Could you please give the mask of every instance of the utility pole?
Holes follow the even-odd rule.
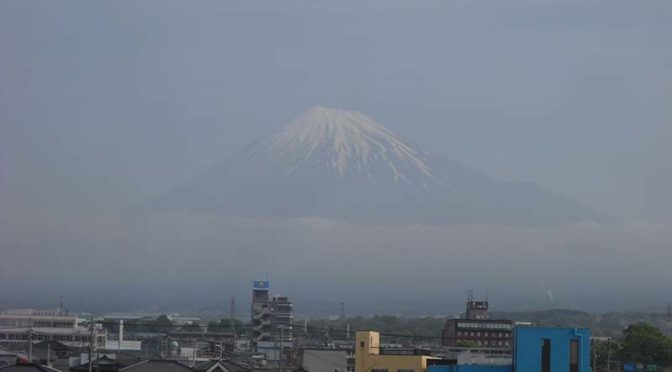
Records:
[[[47,366],[50,366],[50,352],[51,354],[50,345],[52,344],[48,343],[47,346]]]
[[[611,360],[611,354],[610,343],[610,339],[608,339],[607,342],[607,372],[610,372]]]
[[[593,366],[592,370],[595,371],[597,371],[597,349],[599,340],[595,339],[594,338],[593,345],[591,345],[591,350],[593,354]]]
[[[279,367],[280,372],[284,372],[283,365],[283,347],[284,329],[284,325],[280,324],[282,325],[279,326],[281,334],[280,339],[280,343],[279,362]]]
[[[234,345],[235,345],[236,336],[235,321],[235,297],[233,296],[231,297],[230,306],[230,312],[229,316],[230,320],[230,324]]]
[[[88,372],[92,372],[93,368],[93,362],[94,340],[94,329],[93,314],[90,315],[89,324],[89,353],[88,357],[89,361],[88,366]]]
[[[28,331],[28,340],[29,346],[28,344],[29,352],[29,363],[32,363],[33,358],[32,356],[33,352],[32,335],[33,335],[32,322],[31,323],[31,327]]]

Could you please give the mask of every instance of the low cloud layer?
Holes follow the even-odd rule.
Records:
[[[672,223],[640,224],[592,224],[547,228],[521,228],[490,226],[454,226],[446,227],[406,226],[359,226],[322,219],[268,220],[235,219],[175,213],[163,216],[91,218],[78,220],[48,219],[38,224],[17,220],[3,221],[2,244],[11,249],[3,253],[0,269],[3,293],[10,294],[45,291],[54,293],[101,288],[127,288],[134,293],[155,288],[175,288],[174,292],[161,299],[169,304],[178,304],[185,297],[206,303],[212,302],[211,296],[220,296],[223,303],[229,295],[247,296],[250,280],[269,276],[274,290],[304,301],[306,306],[332,301],[348,301],[364,311],[386,312],[386,303],[410,301],[416,313],[448,311],[460,309],[466,290],[473,289],[482,295],[487,291],[500,309],[522,309],[552,307],[576,307],[599,310],[622,309],[640,309],[661,304],[672,294],[666,285],[672,278],[666,267],[672,258],[668,245],[672,238]],[[122,289],[107,300],[109,305],[132,306],[122,303],[125,295]]]

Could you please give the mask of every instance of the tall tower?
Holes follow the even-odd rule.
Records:
[[[269,304],[269,289],[270,285],[269,281],[254,281],[253,283],[251,316],[252,326],[252,332],[251,345],[254,350],[257,350],[260,341],[274,341],[271,332],[271,312]]]

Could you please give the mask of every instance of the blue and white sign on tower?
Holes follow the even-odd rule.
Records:
[[[253,284],[253,289],[269,289],[270,285],[270,282],[268,281],[254,281]]]

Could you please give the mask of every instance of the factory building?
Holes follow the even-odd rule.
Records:
[[[488,313],[489,305],[488,301],[475,301],[470,297],[466,304],[466,314],[465,318],[459,319],[450,319],[446,321],[442,335],[442,346],[474,346],[481,347],[510,349],[512,344],[512,332],[514,323],[509,320],[502,320],[490,319]]]

